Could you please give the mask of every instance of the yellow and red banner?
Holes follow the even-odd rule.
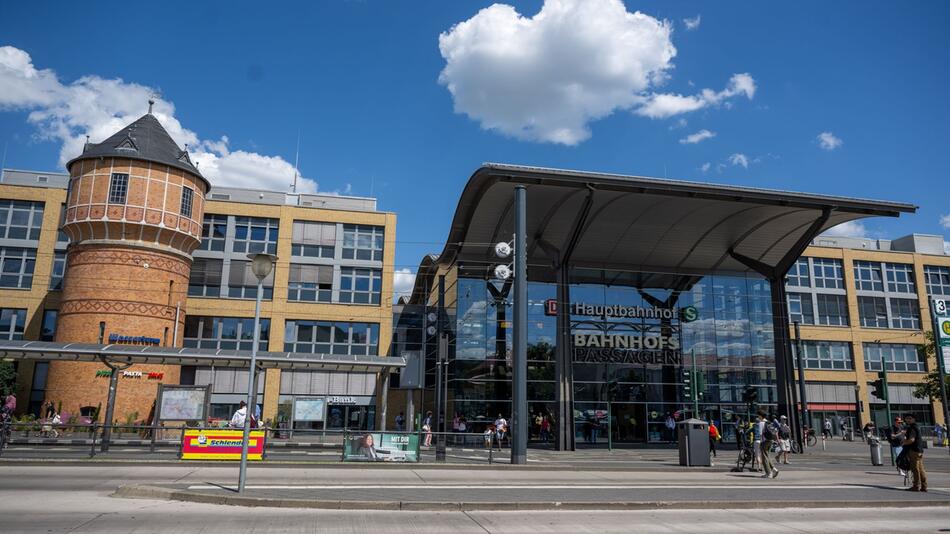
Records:
[[[241,456],[243,436],[243,430],[230,430],[208,429],[204,430],[192,429],[186,429],[183,436],[182,451],[181,459],[208,460],[239,460]],[[263,460],[265,432],[261,430],[254,430],[250,432],[248,447],[248,460]]]

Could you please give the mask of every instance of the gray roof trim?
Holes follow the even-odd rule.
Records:
[[[13,341],[0,341],[0,357],[25,360],[98,361],[103,357],[115,362],[179,365],[210,365],[230,367],[248,367],[250,363],[250,352],[243,351],[125,345],[108,344],[61,343],[17,340]],[[258,352],[257,357],[258,365],[265,368],[279,368],[325,370],[374,371],[405,367],[405,359],[401,357],[389,357],[354,355],[337,355],[279,352]]]

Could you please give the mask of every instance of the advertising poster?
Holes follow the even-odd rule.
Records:
[[[174,386],[165,386],[161,390],[158,419],[165,421],[201,421],[205,419],[205,410],[207,403],[207,386],[184,387]]]
[[[371,432],[348,435],[344,445],[344,461],[395,462],[419,462],[419,436],[414,434],[406,434]]]
[[[183,435],[182,452],[182,459],[189,460],[240,460],[242,447],[243,431],[239,430],[221,430],[209,429],[205,430],[187,429]],[[263,460],[265,432],[252,430],[249,437],[248,460]]]
[[[293,421],[312,422],[316,422],[323,421],[326,407],[326,398],[297,398],[294,400],[293,417]]]

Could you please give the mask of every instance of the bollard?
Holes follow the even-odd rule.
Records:
[[[879,440],[872,438],[868,440],[869,442],[871,461],[872,466],[883,466],[881,448]]]
[[[821,443],[823,452],[824,451],[826,450],[826,440],[824,436],[822,436]]]

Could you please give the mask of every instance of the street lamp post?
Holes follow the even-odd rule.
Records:
[[[246,412],[243,431],[242,448],[240,464],[238,489],[239,493],[243,493],[245,488],[248,450],[249,443],[251,416],[256,412],[256,358],[258,350],[260,333],[260,311],[263,289],[263,282],[271,273],[277,260],[275,255],[260,253],[247,255],[251,260],[251,268],[258,281],[255,307],[253,339],[250,363]]]

